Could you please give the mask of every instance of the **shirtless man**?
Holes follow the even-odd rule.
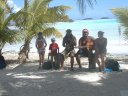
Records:
[[[84,56],[88,57],[89,65],[89,71],[91,69],[95,69],[95,57],[93,52],[94,50],[94,45],[95,41],[93,40],[96,40],[92,37],[87,35],[89,35],[89,31],[87,29],[83,29],[82,32],[82,36],[79,40],[79,45],[81,48],[83,56]]]

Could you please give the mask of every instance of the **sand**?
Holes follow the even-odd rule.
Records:
[[[128,96],[128,82],[127,84],[128,78],[128,62],[123,61],[119,61],[121,68],[124,72],[112,72],[108,73],[98,72],[98,69],[89,71],[88,68],[88,63],[87,58],[81,58],[82,63],[83,67],[84,68],[80,69],[78,67],[75,60],[75,71],[70,71],[70,67],[69,58],[65,61],[65,69],[63,70],[37,70],[38,66],[38,62],[34,62],[34,60],[38,60],[38,53],[36,57],[36,55],[31,55],[30,60],[31,62],[24,64],[19,64],[15,62],[9,63],[6,69],[0,70],[0,96]],[[12,57],[15,61],[17,55],[11,54],[3,54],[7,60],[8,57],[8,59],[12,59]],[[34,58],[32,60],[31,56],[32,57]]]

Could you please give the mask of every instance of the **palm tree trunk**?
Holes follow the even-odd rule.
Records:
[[[26,60],[30,57],[28,55],[30,51],[30,45],[31,39],[25,39],[25,41],[24,45],[21,46],[18,59],[19,59],[19,62],[24,63],[26,63]]]
[[[20,63],[26,63],[26,59],[28,58],[29,49],[29,45],[31,40],[29,39],[25,39],[25,41],[24,46],[23,44],[20,48],[19,57],[18,58]],[[24,10],[27,11],[28,5],[28,0],[24,0]],[[26,18],[25,17],[25,22],[27,22]]]

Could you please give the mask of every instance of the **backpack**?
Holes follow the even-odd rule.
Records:
[[[51,61],[48,61],[44,62],[44,63],[42,67],[42,68],[47,70],[52,69],[52,65]]]
[[[43,48],[44,46],[44,39],[37,39],[37,47],[39,48]]]
[[[119,63],[115,60],[113,59],[107,59],[105,62],[105,64],[106,68],[111,69],[114,71],[119,71],[120,67]]]
[[[63,55],[59,53],[56,55],[56,62],[53,62],[53,66],[50,59],[51,58],[49,54],[48,56],[48,60],[45,62],[44,63],[42,66],[42,68],[47,70],[52,69],[52,67],[55,69],[59,69],[60,67],[60,65],[61,61],[60,60],[65,57],[62,57]]]
[[[0,56],[0,69],[2,69],[6,67],[6,65],[5,60],[3,56]]]

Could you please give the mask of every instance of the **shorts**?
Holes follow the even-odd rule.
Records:
[[[101,57],[105,57],[106,55],[106,50],[99,50],[98,52],[96,51],[95,55],[96,53],[96,57],[100,58]]]
[[[65,59],[70,56],[75,56],[76,53],[74,49],[70,50],[67,50],[66,47],[62,53],[63,54]]]
[[[40,54],[44,54],[45,52],[45,48],[41,48],[39,49],[38,50],[39,55]]]

